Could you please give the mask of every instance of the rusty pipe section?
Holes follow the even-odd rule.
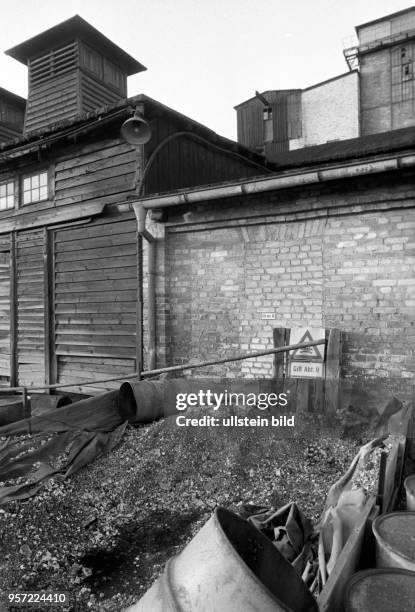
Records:
[[[219,507],[182,552],[169,561],[164,572],[142,598],[128,610],[132,612],[182,612],[194,610],[237,612],[251,610],[266,612],[286,612],[290,610],[298,612],[318,612],[317,604],[299,575],[268,538],[248,522],[227,509]]]

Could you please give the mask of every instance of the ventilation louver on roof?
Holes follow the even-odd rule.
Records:
[[[29,61],[29,77],[31,85],[36,85],[75,69],[77,65],[77,57],[78,49],[76,41],[60,48],[51,50],[40,57]]]

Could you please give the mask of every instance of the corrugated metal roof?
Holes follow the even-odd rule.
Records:
[[[370,155],[387,153],[400,150],[411,149],[415,148],[415,126],[402,129],[355,138],[346,140],[330,142],[325,144],[307,147],[276,155],[271,155],[269,159],[278,169],[318,165],[335,161],[359,159]]]

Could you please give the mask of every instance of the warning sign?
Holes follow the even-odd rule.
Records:
[[[291,362],[292,361],[324,362],[325,346],[323,343],[322,345],[300,348],[290,353]],[[320,339],[325,338],[325,330],[320,328],[298,328],[294,329],[291,329],[290,338],[290,344],[298,344],[315,341]]]

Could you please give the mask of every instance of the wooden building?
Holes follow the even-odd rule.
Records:
[[[26,100],[19,96],[0,87],[0,144],[7,142],[22,135],[25,114]]]
[[[20,138],[8,139],[0,147],[0,382],[4,386],[70,383],[72,391],[93,393],[113,385],[82,386],[83,381],[126,375],[143,367],[141,341],[143,336],[141,272],[142,254],[136,216],[130,204],[141,193],[152,193],[254,176],[268,171],[261,157],[144,95],[126,99],[126,81],[128,75],[145,68],[79,17],[75,17],[9,50],[10,55],[29,66],[29,90],[26,117]],[[152,138],[146,145],[133,146],[120,137],[120,126],[138,109],[151,128]]]

